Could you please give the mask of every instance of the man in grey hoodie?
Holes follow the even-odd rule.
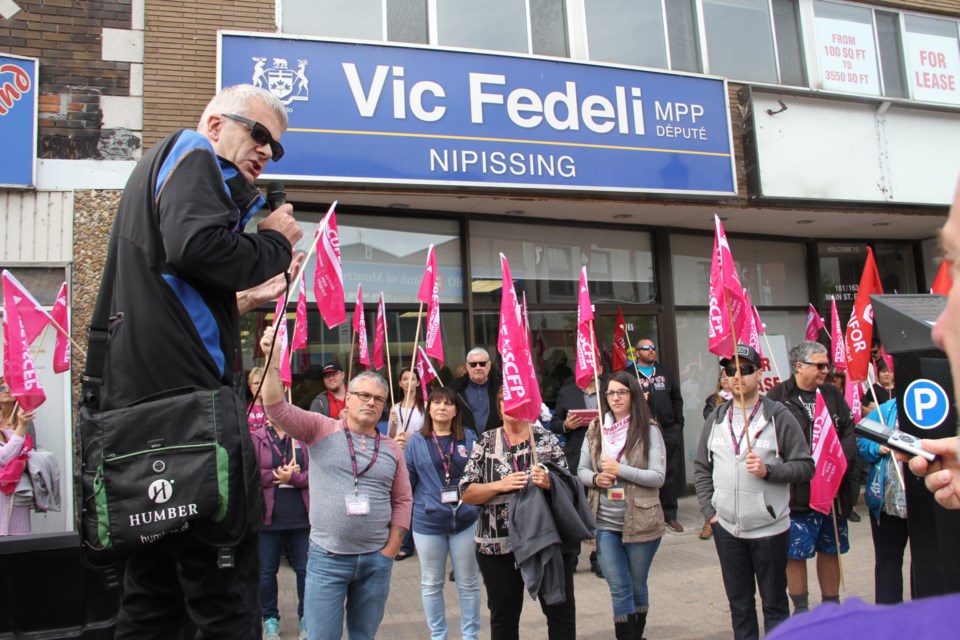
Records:
[[[738,344],[739,370],[733,357],[719,361],[731,381],[733,399],[718,406],[708,417],[702,431],[694,466],[694,479],[701,512],[712,527],[731,613],[734,637],[738,639],[759,638],[755,599],[756,587],[759,586],[766,634],[789,616],[786,572],[790,525],[789,484],[808,480],[813,476],[815,466],[800,426],[784,405],[759,396],[760,356],[753,348]]]

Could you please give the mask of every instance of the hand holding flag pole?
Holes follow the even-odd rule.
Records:
[[[725,287],[723,291],[725,299],[727,311],[729,315],[734,347],[733,352],[736,369],[736,377],[739,383],[738,385],[744,422],[744,435],[748,453],[752,453],[752,448],[749,433],[749,422],[745,404],[743,389],[743,381],[738,350],[736,347],[737,343],[736,327],[727,295],[727,291]]]

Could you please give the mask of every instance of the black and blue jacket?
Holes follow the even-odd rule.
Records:
[[[232,163],[217,157],[209,140],[193,130],[173,134],[149,151],[135,168],[125,187],[114,224],[117,235],[117,259],[110,328],[100,401],[102,409],[114,409],[162,391],[189,386],[210,389],[232,384],[241,366],[239,324],[236,293],[259,284],[289,268],[292,246],[280,232],[243,233],[243,228],[252,215],[265,204],[260,192]]]

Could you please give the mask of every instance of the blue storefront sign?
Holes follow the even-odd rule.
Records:
[[[0,58],[0,138],[3,142],[4,160],[0,165],[0,187],[27,187],[35,185],[35,167],[37,132],[37,96],[38,60],[3,54]]]
[[[248,82],[272,91],[287,105],[291,124],[282,141],[287,153],[281,163],[268,165],[269,178],[319,182],[374,183],[726,195],[737,193],[726,83],[720,79],[555,60],[382,44],[363,44],[256,34],[220,33],[219,87]]]

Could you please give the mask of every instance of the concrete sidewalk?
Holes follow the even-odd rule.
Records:
[[[651,607],[645,636],[651,640],[698,639],[718,640],[732,637],[730,618],[714,543],[698,538],[703,522],[694,496],[681,498],[679,519],[686,530],[682,533],[667,532],[653,562],[649,579]],[[401,640],[419,640],[430,638],[421,603],[419,563],[415,557],[395,564],[386,615],[380,629],[380,637]],[[575,579],[577,610],[578,638],[596,640],[613,638],[612,608],[607,583],[590,572],[588,558],[584,552]],[[851,551],[843,556],[844,587],[840,590],[842,599],[854,596],[873,602],[873,547],[869,520],[862,502],[857,508],[863,520],[850,524]],[[282,638],[297,639],[296,591],[293,572],[284,564],[280,576],[282,628]],[[526,598],[519,637],[526,639],[546,639],[546,626],[538,602]],[[459,604],[455,584],[448,582],[445,591],[450,638],[459,638]],[[812,560],[809,564],[811,606],[819,603],[821,597]],[[480,638],[489,638],[489,617],[483,592]],[[905,576],[909,566],[909,548],[905,558]]]

